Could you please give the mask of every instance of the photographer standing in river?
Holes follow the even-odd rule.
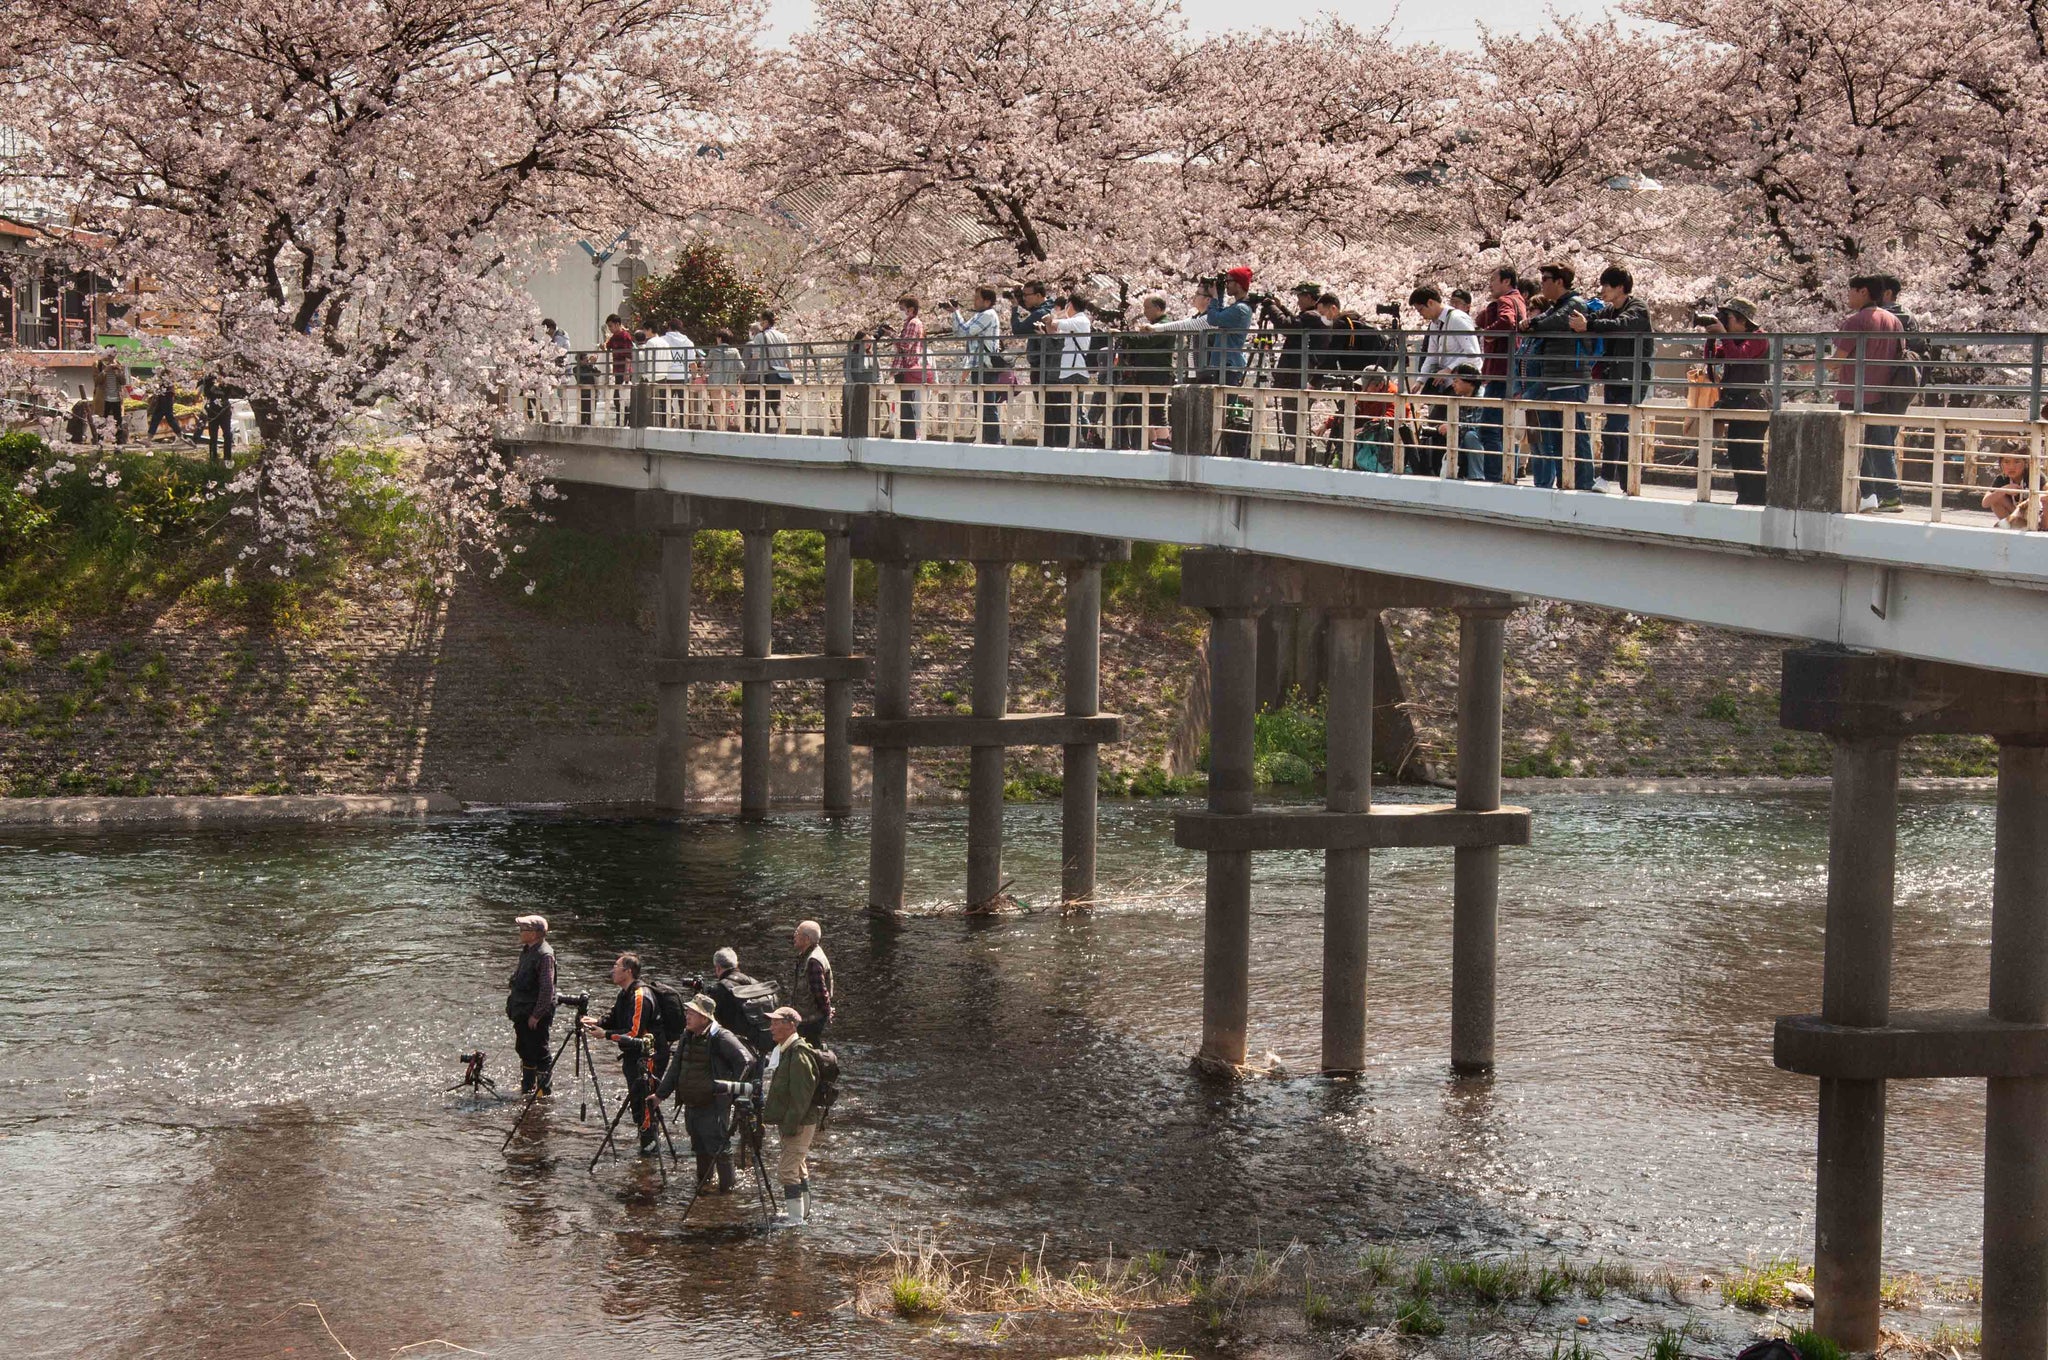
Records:
[[[630,952],[620,954],[611,969],[611,979],[621,989],[610,1011],[602,1021],[585,1015],[583,1026],[620,1046],[622,1076],[627,1087],[631,1111],[639,1131],[639,1149],[642,1155],[652,1155],[659,1149],[654,1104],[651,1100],[656,1066],[666,1060],[666,1054],[657,1052],[659,1009],[655,995],[641,980],[642,962],[637,954]]]
[[[544,916],[529,914],[515,918],[523,950],[509,982],[506,1013],[515,1030],[515,1048],[521,1063],[521,1092],[547,1095],[551,1092],[551,1028],[556,996],[556,963],[551,945],[545,940],[548,924]]]
[[[762,1122],[779,1130],[778,1177],[783,1187],[787,1225],[800,1227],[808,1217],[810,1198],[807,1156],[822,1121],[822,1111],[814,1108],[820,1077],[818,1054],[797,1029],[801,1018],[795,1009],[784,1006],[771,1013],[770,1024],[776,1047],[768,1055],[762,1081],[763,1092]]]
[[[711,1185],[714,1168],[720,1193],[732,1190],[736,1177],[730,1153],[732,1094],[716,1083],[739,1083],[753,1063],[753,1054],[735,1034],[715,1021],[715,1005],[707,993],[699,993],[685,1002],[685,1031],[655,1092],[659,1100],[675,1095],[681,1100],[685,1127],[696,1159],[696,1185],[700,1193]]]
[[[808,920],[799,924],[792,935],[798,957],[793,973],[792,1001],[804,1037],[813,1043],[821,1043],[826,1028],[836,1014],[833,996],[833,972],[829,959],[821,945],[821,928],[817,922]]]

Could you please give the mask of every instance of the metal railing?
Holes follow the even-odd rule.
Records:
[[[1921,519],[2041,529],[2044,523],[2043,337],[2031,334],[1818,332],[1709,336],[1697,332],[1626,335],[1498,333],[1449,342],[1435,333],[1364,327],[1346,332],[1132,333],[789,342],[761,352],[643,349],[562,354],[559,381],[528,401],[528,417],[550,423],[843,437],[848,387],[864,389],[860,436],[1115,450],[1173,448],[1169,409],[1177,388],[1206,386],[1206,446],[1182,451],[1321,465],[1371,473],[1497,481],[1665,498],[1762,504],[1774,410],[1816,402],[1848,411],[1856,457],[1845,470],[1842,509],[1895,510]],[[1485,346],[1479,355],[1444,353],[1450,343]]]

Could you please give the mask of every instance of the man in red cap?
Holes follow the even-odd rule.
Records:
[[[1195,299],[1196,314],[1184,320],[1158,323],[1141,322],[1134,328],[1141,332],[1206,332],[1195,342],[1194,363],[1196,383],[1233,386],[1242,384],[1247,366],[1247,341],[1256,313],[1248,299],[1253,273],[1249,267],[1239,266],[1221,276],[1222,294],[1216,294],[1216,279],[1201,279]],[[1224,423],[1234,428],[1222,435],[1222,452],[1228,456],[1246,457],[1250,452],[1249,422],[1241,399],[1233,398]]]

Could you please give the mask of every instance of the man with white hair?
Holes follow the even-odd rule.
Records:
[[[556,967],[553,949],[546,939],[548,924],[544,916],[529,913],[515,919],[523,949],[509,985],[506,1013],[515,1030],[515,1048],[521,1063],[521,1091],[550,1095],[552,1054],[550,1033],[556,998]]]
[[[821,944],[821,929],[817,921],[805,920],[794,929],[793,942],[799,956],[793,971],[792,1003],[800,1015],[799,1031],[805,1039],[814,1044],[821,1043],[827,1026],[835,1016],[832,966]]]
[[[736,951],[728,946],[715,951],[712,961],[713,981],[703,991],[714,1003],[716,1023],[740,1037],[752,1047],[766,1047],[765,1013],[777,1004],[773,985],[763,986],[740,969]]]

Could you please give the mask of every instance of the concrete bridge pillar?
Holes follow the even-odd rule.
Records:
[[[872,752],[869,899],[871,913],[894,914],[902,911],[904,896],[909,754],[907,746],[876,746]],[[910,654],[912,603],[916,563],[906,559],[877,562],[877,603],[873,709],[877,719],[905,720],[909,713],[911,659]]]
[[[1494,1066],[1499,846],[1471,845],[1454,850],[1451,1061],[1455,1071],[1485,1072]],[[1458,690],[1456,805],[1461,810],[1490,811],[1501,807],[1501,738],[1505,609],[1461,608]]]
[[[1888,1019],[1899,745],[1896,739],[1848,739],[1835,742],[1830,825],[1829,884],[1823,974],[1822,1021],[1836,1025],[1878,1028]],[[1878,1340],[1881,1269],[1886,1089],[1883,1080],[1824,1079],[1820,1084],[1815,1269],[1816,1323],[1820,1331],[1852,1350],[1873,1350]]]
[[[1781,724],[1827,735],[1835,746],[1822,1011],[1778,1019],[1774,1057],[1778,1067],[1820,1078],[1815,1266],[1816,1329],[1849,1350],[1871,1350],[1879,1341],[1886,1081],[1910,1078],[1986,1079],[1983,1343],[1984,1360],[2040,1360],[2048,1351],[2048,679],[1817,647],[1789,650],[1783,659]],[[1889,1005],[1899,747],[1910,736],[1949,733],[1990,735],[2000,742],[1989,1007],[1980,1011],[1897,1011]]]
[[[976,579],[971,696],[971,715],[978,719],[1001,719],[1008,710],[1010,571],[1009,561],[979,561],[974,564]],[[1004,749],[998,745],[976,745],[970,751],[967,899],[969,912],[993,908],[1002,889],[1002,844],[1004,801]]]
[[[873,748],[875,824],[871,845],[870,906],[879,913],[901,911],[909,751],[915,747],[969,747],[968,911],[996,906],[1006,882],[1002,876],[1005,752],[1011,746],[1061,746],[1068,774],[1062,891],[1064,900],[1092,899],[1095,836],[1093,778],[1099,743],[1121,739],[1121,718],[1097,713],[1100,563],[1129,557],[1129,542],[1078,535],[880,517],[856,523],[851,551],[879,564],[875,714],[850,723],[850,741]],[[915,563],[928,560],[972,562],[976,573],[976,609],[970,715],[912,715],[909,702],[910,584]],[[1016,562],[1068,562],[1068,713],[1011,714],[1008,703],[1010,575]],[[1085,798],[1075,789],[1077,769],[1088,772]]]
[[[2048,1355],[2048,1075],[1993,1077],[1988,1081],[1985,1152],[1982,1354],[1986,1357]],[[2048,744],[2009,742],[2001,744],[1998,779],[1989,1009],[1993,1022],[2033,1026],[2048,1025]]]
[[[849,736],[853,683],[849,678],[827,678],[823,683],[823,811],[829,816],[845,816],[852,811],[852,766]],[[853,654],[854,630],[853,574],[849,532],[842,530],[825,533],[824,624],[824,654],[828,657],[850,658]]]
[[[1241,850],[1212,850],[1207,856],[1203,969],[1203,1019],[1197,1063],[1230,1069],[1242,1068],[1247,1057],[1251,912],[1251,854]],[[1211,731],[1207,802],[1212,814],[1249,815],[1253,804],[1257,613],[1251,608],[1211,608],[1210,663]]]
[[[785,680],[823,680],[826,691],[824,805],[827,812],[844,812],[851,804],[851,778],[847,716],[850,685],[867,674],[868,659],[852,653],[852,590],[848,516],[652,491],[641,494],[636,516],[661,535],[660,587],[656,613],[657,720],[656,725],[656,804],[665,810],[682,811],[688,796],[688,693],[694,682],[739,683],[742,697],[740,814],[746,820],[764,819],[770,807],[773,684]],[[773,652],[773,536],[784,529],[821,531],[826,541],[825,655],[779,655]],[[690,650],[692,546],[699,529],[739,531],[743,540],[741,655],[692,655]]]
[[[766,677],[742,681],[740,817],[744,820],[759,820],[767,817],[770,798],[769,785],[770,745],[772,738],[772,688]],[[743,533],[742,655],[749,658],[766,658],[772,653],[772,568],[773,532],[765,529]]]
[[[656,619],[656,654],[659,661],[687,661],[689,656],[694,534],[687,522],[663,529],[660,536],[660,580]],[[655,803],[664,810],[679,811],[685,807],[688,792],[689,686],[685,680],[664,678],[658,681],[656,722]]]
[[[1207,852],[1203,1031],[1195,1065],[1205,1071],[1234,1072],[1248,1052],[1251,858],[1255,851],[1321,849],[1325,856],[1322,1059],[1325,1072],[1348,1075],[1364,1069],[1367,1050],[1370,852],[1381,847],[1455,846],[1464,886],[1467,849],[1528,843],[1528,811],[1499,806],[1499,686],[1501,622],[1513,598],[1415,580],[1235,552],[1204,550],[1182,555],[1182,602],[1209,612],[1211,731],[1208,809],[1175,817],[1175,844]],[[1382,608],[1445,607],[1471,612],[1467,631],[1480,647],[1461,674],[1461,710],[1476,734],[1468,741],[1461,726],[1461,798],[1458,806],[1372,805],[1371,786],[1377,623]],[[1327,791],[1323,809],[1253,809],[1259,613],[1277,606],[1328,610]],[[1457,955],[1469,959],[1468,933],[1484,948],[1484,1058],[1491,1063],[1493,885],[1497,870],[1478,894],[1460,886]],[[1490,749],[1491,781],[1483,776]]]
[[[1364,1070],[1366,1057],[1370,850],[1364,847],[1325,848],[1325,914],[1323,940],[1322,1067],[1326,1073],[1347,1074]],[[1372,804],[1374,634],[1378,620],[1377,610],[1334,612],[1329,624],[1326,765],[1326,808],[1334,814],[1368,813]]]
[[[1098,807],[1099,747],[1092,743],[1068,743],[1062,747],[1062,901],[1064,906],[1090,905],[1095,899]],[[1102,566],[1098,561],[1067,562],[1064,641],[1064,712],[1071,717],[1095,717],[1100,711],[1100,635]]]

